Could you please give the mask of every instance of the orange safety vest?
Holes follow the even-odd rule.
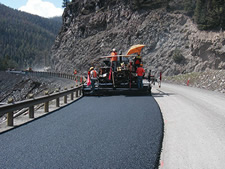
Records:
[[[111,57],[111,61],[117,61],[117,57]],[[111,55],[112,56],[117,56],[117,53],[116,52],[112,52]]]
[[[144,76],[142,75],[146,72],[145,71],[142,67],[138,67],[136,71],[137,75],[140,76]]]

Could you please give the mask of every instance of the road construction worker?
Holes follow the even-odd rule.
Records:
[[[77,73],[77,70],[75,68],[74,70],[74,75],[78,74]]]
[[[139,67],[141,63],[141,57],[139,52],[138,54],[135,58],[134,61],[135,69],[136,71],[138,67]]]
[[[142,64],[140,64],[140,68],[139,66],[136,71],[138,79],[138,86],[139,90],[141,88],[143,88],[143,84],[142,80],[145,73],[145,71],[142,66],[144,65]]]
[[[159,84],[159,89],[161,86],[162,76],[162,72],[160,72],[160,76],[158,84]],[[188,81],[189,83],[189,78]]]
[[[91,88],[93,92],[95,89],[95,83],[97,80],[97,71],[93,68],[95,67],[91,67],[89,70],[90,73],[90,77],[92,88]]]
[[[112,66],[113,71],[115,71],[117,66],[117,53],[115,48],[114,48],[111,53],[111,57],[112,56],[110,59],[111,63],[111,68]]]

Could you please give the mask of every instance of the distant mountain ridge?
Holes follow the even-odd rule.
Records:
[[[29,66],[43,66],[48,64],[49,52],[59,31],[61,27],[62,21],[61,17],[56,17],[48,19],[16,10],[10,8],[0,4],[0,52],[0,69],[2,70],[8,68],[25,68]]]

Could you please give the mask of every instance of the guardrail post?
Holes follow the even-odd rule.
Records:
[[[33,105],[29,107],[29,118],[34,118],[34,105]],[[28,97],[29,99],[33,98],[33,94],[29,94]]]
[[[74,92],[72,92],[71,95],[71,100],[74,100]],[[70,87],[73,88],[73,86]]]
[[[65,95],[64,98],[64,102],[66,105],[67,101],[67,95]],[[66,86],[64,89],[67,90]]]
[[[47,101],[46,103],[45,101],[44,108],[44,112],[49,112],[49,101]],[[45,91],[45,95],[48,95],[50,93],[47,91]]]
[[[78,88],[76,91],[76,97],[78,97]]]
[[[82,89],[80,87],[79,91],[80,95],[79,93],[80,97],[82,94]]]
[[[7,126],[13,126],[13,112],[8,112],[7,115]],[[8,101],[8,103],[13,103],[13,98],[9,98]]]
[[[9,126],[13,126],[13,112],[8,112],[7,115],[7,125]]]
[[[60,97],[56,98],[56,107],[60,107],[60,98],[58,98]],[[56,92],[59,92],[59,89],[56,89]]]

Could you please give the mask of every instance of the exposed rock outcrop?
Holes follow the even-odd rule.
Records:
[[[52,49],[52,66],[56,71],[71,72],[75,69],[85,72],[91,65],[99,65],[100,61],[99,57],[104,56],[109,54],[113,47],[125,54],[130,46],[141,43],[146,45],[142,52],[144,67],[148,69],[162,70],[164,75],[173,75],[195,71],[203,71],[208,68],[215,69],[225,69],[225,40],[224,38],[225,34],[222,30],[218,32],[213,32],[199,31],[197,27],[189,17],[178,11],[168,12],[166,2],[156,3],[146,0],[126,0],[122,1],[116,0],[73,0],[71,4],[65,9],[63,16],[63,26],[58,36]],[[170,1],[171,5],[174,5],[173,1]]]

